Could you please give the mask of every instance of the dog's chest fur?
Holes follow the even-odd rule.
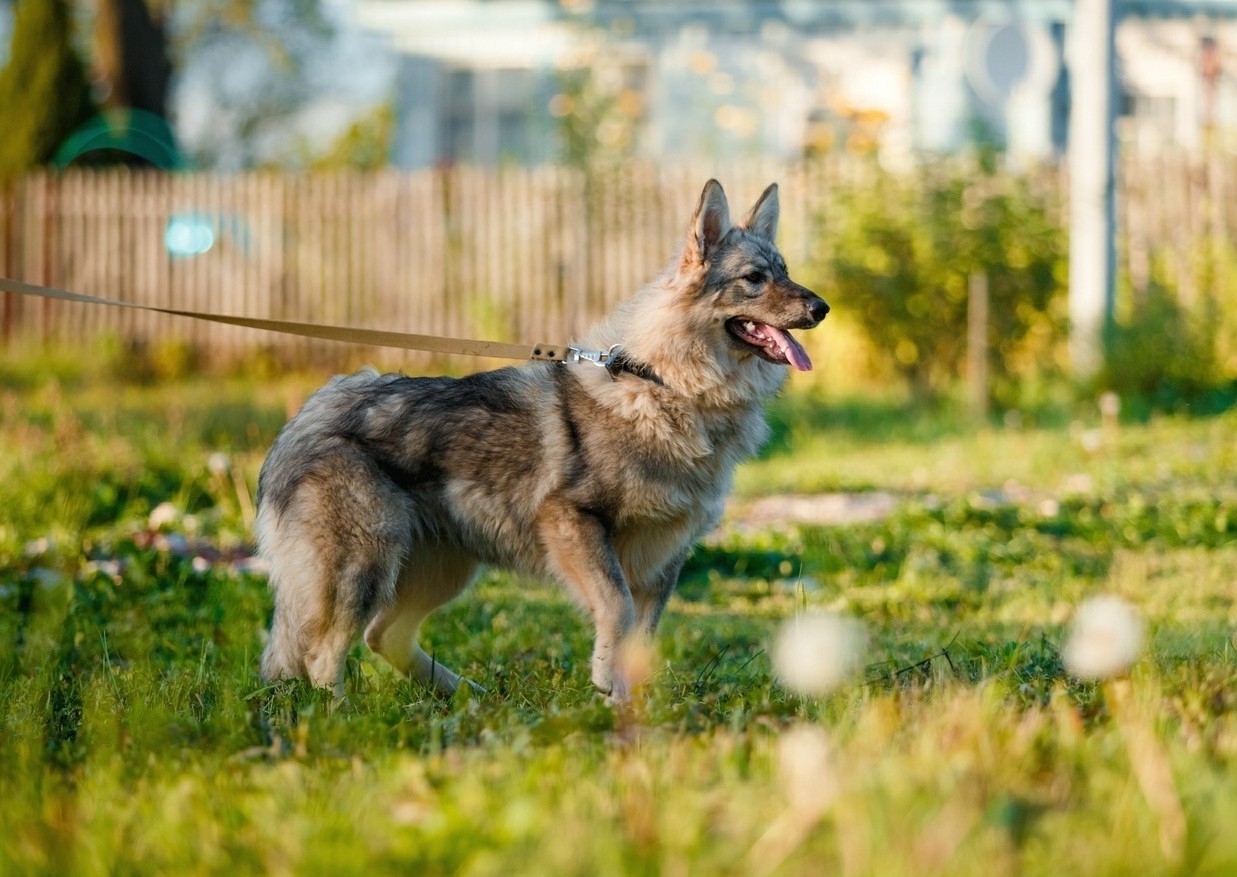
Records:
[[[589,373],[573,373],[560,369],[556,375],[556,414],[570,448],[558,458],[567,462],[559,478],[564,488],[586,506],[590,500],[613,523],[670,521],[683,518],[714,519],[730,487],[731,475],[737,462],[759,449],[767,434],[758,399],[739,406],[703,407],[667,388],[631,375],[608,381]]]

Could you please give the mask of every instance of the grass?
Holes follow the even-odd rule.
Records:
[[[489,691],[442,701],[399,677],[357,645],[343,703],[296,683],[264,687],[254,672],[271,603],[262,577],[244,567],[257,466],[289,410],[317,381],[190,380],[140,387],[62,368],[56,381],[6,365],[0,411],[0,873],[853,874],[1234,874],[1237,864],[1237,554],[1237,411],[1204,419],[1169,418],[1088,434],[1098,424],[973,431],[948,417],[799,390],[776,405],[771,449],[739,475],[741,497],[830,490],[890,490],[900,502],[885,521],[839,527],[728,528],[694,554],[665,618],[651,675],[631,712],[608,708],[588,686],[589,628],[555,588],[491,572],[427,625],[425,645]],[[774,682],[767,649],[779,622],[807,606],[851,614],[866,625],[870,640],[863,676],[827,698],[800,699]],[[1065,625],[1082,598],[1115,592],[1137,605],[1148,625],[1147,648],[1128,678],[1099,685],[1070,678],[1060,660]]]

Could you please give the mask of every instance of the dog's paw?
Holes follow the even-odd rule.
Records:
[[[609,701],[614,697],[616,691],[622,687],[608,664],[599,664],[595,661],[591,677],[591,681],[597,690]]]
[[[617,649],[614,660],[606,661],[594,659],[592,681],[605,696],[608,704],[617,705],[629,703],[635,693],[652,675],[654,658],[651,645],[645,637],[633,636],[626,639]]]
[[[627,704],[631,699],[631,688],[627,680],[620,673],[612,680],[609,692],[602,688],[606,703],[612,706],[621,706]]]

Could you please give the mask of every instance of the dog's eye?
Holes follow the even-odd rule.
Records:
[[[766,275],[760,271],[753,271],[745,276],[743,279],[752,284],[763,284],[766,279]]]

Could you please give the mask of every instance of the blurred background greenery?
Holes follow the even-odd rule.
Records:
[[[814,341],[829,386],[899,387],[915,404],[967,399],[982,414],[1066,407],[1110,389],[1127,401],[1126,412],[1219,410],[1232,403],[1237,385],[1237,292],[1234,271],[1237,89],[1228,73],[1237,3],[1168,1],[1124,6],[1118,18],[1116,282],[1102,368],[1081,374],[1069,362],[1069,113],[1081,25],[1072,2],[1025,8],[984,0],[939,15],[915,3],[885,0],[870,4],[527,2],[408,3],[391,0],[0,0],[0,93],[8,134],[0,144],[0,274],[143,301],[306,319],[533,341],[529,334],[575,335],[665,264],[701,181],[716,175],[742,198],[770,177],[783,180],[783,244],[794,271],[830,299],[835,315]],[[6,299],[1,320],[6,349],[19,357],[32,347],[99,342],[120,370],[148,380],[216,368],[351,364],[355,353],[185,327],[180,321],[88,316],[76,308]],[[410,366],[456,369],[476,364],[411,359]]]

